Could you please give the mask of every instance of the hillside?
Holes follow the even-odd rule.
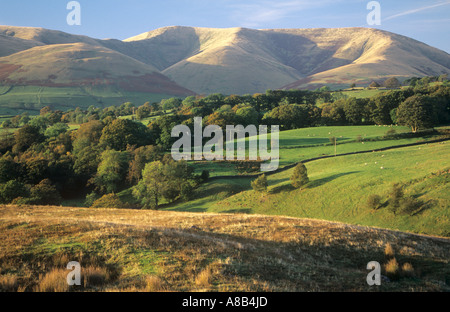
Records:
[[[223,214],[202,214],[133,210],[71,208],[55,207],[28,207],[0,206],[0,289],[12,291],[68,291],[65,267],[69,261],[80,261],[85,279],[78,291],[329,291],[449,291],[449,240],[403,233],[381,229],[353,226],[335,222],[274,216]],[[393,247],[397,261],[402,266],[409,262],[414,269],[394,277],[388,282],[384,279],[380,287],[369,287],[366,282],[368,261],[377,261],[383,265],[387,262],[383,251],[388,244]]]
[[[181,27],[166,27],[125,40],[143,47],[155,47],[153,58],[160,62],[158,55],[166,55],[167,51],[173,58],[160,63],[158,68],[165,74],[180,84],[199,93],[221,92],[226,94],[235,93],[242,94],[246,93],[263,92],[267,89],[284,88],[314,88],[327,84],[341,87],[353,82],[364,83],[392,76],[405,77],[443,74],[450,72],[450,55],[412,39],[384,31],[364,28],[316,29],[291,29],[257,30],[241,28],[218,29]]]
[[[401,79],[413,76],[436,76],[450,72],[450,55],[444,52],[412,39],[381,30],[365,28],[313,29],[289,29],[257,30],[242,28],[217,29],[173,26],[150,31],[123,41],[112,39],[102,40],[40,28],[0,26],[0,83],[4,85],[62,86],[113,85],[124,91],[155,93],[176,96],[217,93],[232,94],[245,94],[263,92],[268,89],[315,88],[325,85],[337,88],[347,87],[351,83],[364,84],[394,76]],[[16,100],[27,105],[32,104],[17,95]],[[80,56],[81,51],[87,56]]]

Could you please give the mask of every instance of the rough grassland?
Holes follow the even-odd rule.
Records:
[[[28,207],[0,206],[0,289],[12,291],[68,290],[83,291],[428,291],[450,290],[449,240],[331,222],[274,216],[221,214],[207,214],[132,210],[71,208],[55,207]],[[368,261],[377,261],[384,265],[387,261],[383,251],[388,243],[393,247],[396,259],[400,264],[411,263],[414,274],[401,272],[378,287],[369,287],[366,282]],[[68,289],[61,287],[68,271],[63,269],[69,261],[80,261],[84,278],[83,287]]]

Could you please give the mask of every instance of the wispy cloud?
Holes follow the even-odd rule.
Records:
[[[237,3],[230,6],[234,9],[232,18],[237,21],[241,26],[248,27],[259,27],[266,24],[276,22],[281,20],[290,14],[299,12],[310,9],[323,7],[332,3],[336,3],[336,0],[318,0],[314,1],[308,0],[290,0],[286,1],[255,1],[244,3]]]
[[[426,10],[438,7],[445,5],[449,5],[450,3],[450,1],[445,1],[447,2],[443,2],[428,6],[426,6],[419,8],[405,11],[388,17],[384,19],[385,21],[390,20],[403,16],[413,14]]]

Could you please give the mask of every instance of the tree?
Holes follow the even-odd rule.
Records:
[[[251,182],[251,185],[254,191],[259,192],[266,192],[267,190],[268,185],[266,176],[264,175],[266,174],[263,174],[258,177],[258,178]]]
[[[123,183],[126,175],[128,162],[128,153],[112,150],[107,150],[102,153],[100,157],[101,161],[97,169],[96,175],[94,178],[94,182],[98,189],[102,193],[109,193],[116,192]]]
[[[35,143],[40,143],[44,141],[44,136],[40,133],[40,129],[36,127],[30,125],[26,125],[17,131],[15,135],[15,146],[14,150],[18,152],[22,152],[26,150],[32,145]]]
[[[38,184],[31,188],[30,194],[33,203],[40,205],[58,205],[61,203],[62,199],[57,189],[51,182],[49,179],[44,179]]]
[[[164,165],[160,161],[156,161],[147,164],[144,169],[142,173],[142,180],[133,189],[133,194],[136,198],[140,199],[144,207],[149,207],[153,209],[157,208],[166,182],[166,178],[163,173],[163,169]]]
[[[103,143],[112,148],[121,151],[126,150],[128,145],[142,146],[150,144],[152,140],[150,130],[141,123],[126,119],[116,119],[109,124],[105,126],[102,131],[102,135],[100,139],[100,143]]]
[[[1,203],[6,204],[11,203],[15,198],[22,197],[27,197],[29,193],[29,191],[25,185],[25,184],[16,180],[11,180],[3,184],[0,185],[0,199]]]
[[[192,193],[194,181],[193,180],[192,170],[185,161],[176,162],[172,160],[165,163],[160,161],[156,161],[146,164],[146,165],[142,173],[142,180],[133,189],[133,195],[140,200],[144,207],[148,208],[157,209],[162,198],[163,198],[170,202],[180,197],[184,198],[189,197]]]
[[[429,96],[415,95],[407,99],[398,107],[397,112],[397,120],[398,124],[407,126],[411,127],[412,132],[414,133],[421,129],[432,127],[436,123],[438,119],[433,108],[433,104]]]
[[[163,151],[161,147],[149,145],[150,146],[146,146],[140,147],[133,151],[133,158],[130,162],[128,172],[127,179],[131,184],[139,182],[142,176],[142,172],[145,167],[147,163],[155,161],[162,160],[163,155]]]
[[[300,188],[307,184],[309,181],[308,175],[307,173],[307,169],[303,163],[300,163],[296,165],[296,166],[290,180],[291,180],[292,186],[295,188]]]
[[[259,114],[258,113],[253,107],[249,106],[243,106],[245,107],[238,108],[236,111],[236,116],[239,123],[245,126],[250,125],[257,125],[258,123]]]
[[[293,104],[285,104],[275,108],[270,112],[264,115],[263,120],[273,125],[280,125],[281,129],[286,130],[295,129],[305,127],[311,125],[311,121],[310,114],[311,106],[302,104],[303,105]]]
[[[44,133],[45,136],[50,138],[59,136],[62,133],[66,133],[69,128],[69,126],[67,124],[63,123],[57,123],[52,126],[46,129]]]
[[[393,89],[399,88],[401,85],[397,78],[393,77],[389,78],[384,82],[384,85],[386,88]]]
[[[374,81],[368,86],[371,88],[379,88],[380,86],[380,84],[375,81]]]

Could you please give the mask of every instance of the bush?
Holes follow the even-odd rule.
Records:
[[[259,192],[266,192],[267,190],[268,185],[266,176],[265,175],[265,174],[260,175],[258,178],[251,182],[251,185],[254,191]]]
[[[387,259],[391,259],[394,258],[395,254],[394,250],[391,244],[389,243],[387,243],[384,251],[385,256]]]
[[[423,204],[422,202],[416,199],[411,197],[407,197],[402,199],[399,204],[398,212],[402,214],[412,215],[413,214],[420,209]]]
[[[389,194],[390,201],[389,202],[390,210],[396,214],[399,207],[400,207],[400,203],[404,195],[403,188],[404,187],[397,183],[393,184]]]
[[[309,180],[307,173],[307,169],[303,163],[299,163],[294,169],[294,171],[290,179],[293,187],[296,188],[300,188],[307,184]]]
[[[91,207],[92,208],[126,208],[125,205],[116,194],[112,193],[103,196],[100,198],[94,201]]]
[[[411,263],[406,263],[402,265],[402,275],[405,277],[414,277],[415,275],[414,269]]]
[[[35,292],[68,292],[70,287],[67,282],[67,277],[68,271],[63,269],[54,269],[43,276],[40,276],[39,283],[34,289]]]
[[[12,202],[15,198],[20,197],[24,197],[28,196],[28,189],[23,183],[16,180],[12,180],[0,185],[0,199],[1,203],[3,203],[7,204]]]
[[[400,268],[396,258],[391,258],[393,259],[389,260],[387,264],[385,264],[385,270],[386,276],[393,280],[397,280],[399,277],[399,272],[400,274],[399,268]]]
[[[48,179],[44,179],[38,184],[31,188],[31,197],[34,204],[41,205],[58,205],[63,201],[58,191],[54,185]]]
[[[369,209],[372,209],[376,210],[380,208],[381,206],[381,197],[378,195],[373,194],[369,196],[367,201],[367,205]]]

